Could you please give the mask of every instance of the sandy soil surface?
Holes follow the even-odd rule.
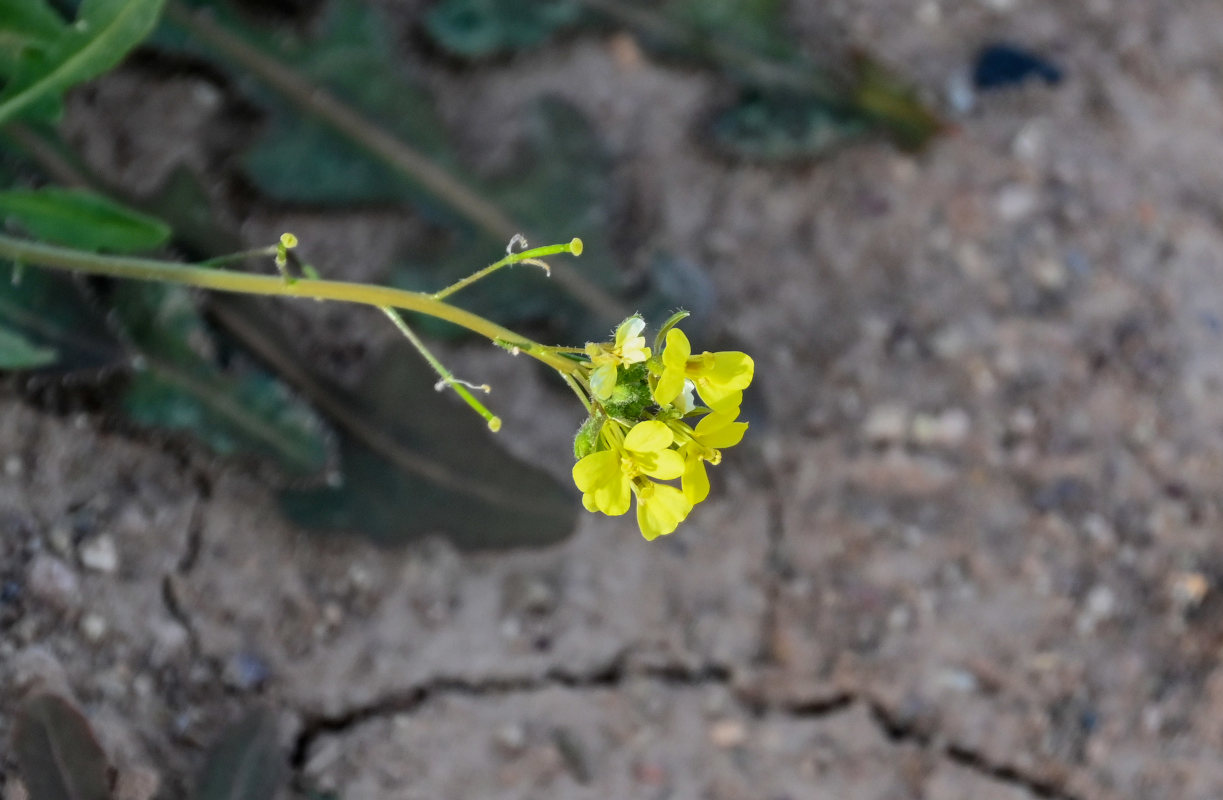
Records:
[[[1061,85],[985,94],[952,115],[958,130],[916,157],[875,142],[812,165],[773,167],[727,162],[694,143],[694,127],[719,89],[711,75],[626,57],[622,38],[577,37],[491,68],[457,71],[416,59],[460,142],[494,160],[516,140],[525,107],[544,94],[578,105],[603,135],[624,190],[642,203],[641,249],[660,247],[705,266],[721,294],[718,323],[754,354],[763,412],[745,444],[716,471],[715,494],[674,537],[647,546],[627,519],[583,517],[571,541],[544,551],[468,556],[439,541],[388,552],[356,540],[321,540],[291,529],[276,513],[273,489],[248,471],[175,444],[117,434],[98,413],[52,413],[4,389],[0,414],[0,709],[38,680],[78,698],[119,769],[181,797],[214,735],[256,701],[277,712],[297,795],[360,798],[717,798],[1201,800],[1223,796],[1223,348],[1223,6],[1209,0],[793,3],[793,27],[809,46],[860,44],[902,68],[939,104],[986,40],[1013,39],[1054,58],[1066,71]],[[177,163],[223,165],[233,99],[208,80],[128,67],[73,98],[64,127],[100,171],[140,191]],[[509,447],[565,475],[576,412],[561,392],[490,348],[462,348],[451,357],[499,382]],[[319,261],[334,274],[369,279],[384,242],[412,229],[406,212],[289,213],[259,206],[244,223],[252,241],[286,228],[328,241]],[[326,311],[347,320],[326,328],[337,349],[350,339],[374,351],[387,334],[354,311]]]

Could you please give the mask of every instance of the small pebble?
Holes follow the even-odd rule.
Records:
[[[862,426],[863,435],[872,443],[884,444],[898,442],[904,438],[908,425],[908,412],[904,407],[894,404],[886,404],[875,407],[871,410]]]
[[[70,556],[73,550],[73,535],[71,527],[65,522],[62,521],[55,524],[50,530],[47,535],[48,541],[52,549],[57,553],[65,557]]]
[[[942,670],[936,675],[935,684],[939,688],[966,694],[976,692],[980,686],[975,674],[965,670],[952,668]]]
[[[114,800],[152,800],[157,794],[160,788],[160,773],[148,767],[130,767],[119,771],[116,777],[113,793]]]
[[[1210,589],[1209,579],[1203,574],[1199,572],[1181,572],[1173,575],[1170,582],[1170,592],[1174,605],[1182,611],[1192,610],[1200,605]]]
[[[340,605],[334,602],[326,602],[322,608],[322,619],[326,626],[333,627],[338,626],[343,620],[343,610]]]
[[[914,442],[919,445],[952,448],[962,445],[968,434],[971,422],[967,412],[959,408],[953,408],[936,415],[920,414],[916,415],[912,424],[912,434]]]
[[[1066,287],[1068,280],[1068,274],[1063,264],[1055,259],[1049,258],[1042,258],[1033,265],[1033,272],[1036,283],[1042,288],[1049,291],[1060,291]]]
[[[245,691],[259,688],[269,679],[271,672],[266,662],[258,655],[249,651],[242,651],[233,655],[226,664],[223,675],[225,683],[234,688]]]
[[[531,580],[526,583],[523,591],[522,606],[525,612],[538,615],[542,615],[550,612],[556,603],[555,592],[544,580]]]
[[[78,607],[81,601],[80,583],[76,573],[68,564],[56,557],[44,554],[40,554],[34,558],[28,569],[26,583],[31,596],[56,608],[62,612]]]
[[[108,534],[101,534],[86,541],[80,546],[78,551],[82,565],[88,569],[101,573],[112,574],[119,569],[119,554],[113,538]]]
[[[105,635],[108,629],[108,625],[106,621],[102,616],[92,612],[86,614],[81,618],[80,625],[81,632],[88,641],[96,643],[100,641]]]
[[[722,720],[713,724],[709,731],[710,741],[719,748],[727,749],[740,746],[746,742],[747,732],[743,723],[737,720]]]
[[[972,84],[971,76],[965,72],[957,71],[947,79],[944,91],[948,107],[956,114],[961,116],[966,115],[972,111],[976,104],[976,94]]]
[[[527,734],[525,729],[521,724],[511,723],[499,727],[494,734],[494,743],[499,751],[508,756],[515,756],[521,754],[527,747]]]
[[[1019,184],[1010,184],[999,190],[994,199],[994,210],[999,220],[1004,223],[1015,223],[1027,217],[1036,209],[1038,202],[1037,194],[1029,187]]]

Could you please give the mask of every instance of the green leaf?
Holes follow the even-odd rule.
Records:
[[[534,46],[563,24],[572,21],[589,24],[611,23],[631,28],[646,49],[660,58],[699,63],[718,69],[739,86],[745,97],[738,106],[719,115],[711,130],[719,147],[733,154],[770,162],[815,157],[874,132],[884,132],[903,148],[918,149],[944,128],[942,122],[921,103],[909,86],[869,58],[857,58],[846,70],[814,62],[799,47],[785,18],[786,0],[668,0],[664,2],[590,2],[592,13],[572,20],[551,17],[551,3],[523,4],[517,0],[442,0],[428,15],[425,27],[439,45],[458,56],[475,57]]]
[[[607,224],[615,192],[611,172],[612,163],[590,123],[573,106],[556,99],[543,99],[532,108],[525,125],[527,139],[512,173],[483,182],[484,194],[534,234],[534,245],[580,237],[586,243],[582,258],[565,264],[579,270],[592,282],[615,295],[623,289],[625,281],[616,262]],[[608,321],[592,314],[537,267],[522,264],[493,274],[455,296],[456,302],[474,312],[514,324],[544,321],[554,330],[575,341],[605,336]],[[392,282],[407,289],[434,290],[449,285],[488,263],[489,255],[503,251],[505,243],[470,230],[459,229],[441,251],[401,264],[392,275]],[[453,327],[427,322],[423,326],[436,335],[455,335]]]
[[[779,161],[822,156],[837,148],[861,139],[869,133],[872,125],[869,119],[844,104],[831,104],[823,98],[797,95],[787,92],[762,92],[746,91],[737,105],[719,114],[711,125],[711,137],[719,147],[732,154],[760,161]]]
[[[16,222],[33,236],[53,243],[94,251],[104,250],[123,253],[151,250],[166,242],[171,234],[170,228],[158,219],[131,210],[93,192],[55,187],[46,187],[39,189],[17,189],[0,192],[0,215]]]
[[[13,370],[31,369],[46,366],[55,362],[59,356],[53,348],[36,345],[20,333],[0,324],[0,369]]]
[[[884,129],[900,147],[915,151],[925,146],[933,137],[946,129],[945,123],[925,106],[911,86],[877,61],[862,55],[855,63],[855,80],[853,90],[854,108],[873,124]]]
[[[22,54],[13,77],[0,93],[0,125],[20,116],[45,98],[58,96],[72,86],[95,77],[117,65],[155,26],[165,0],[84,0],[74,25],[68,29],[46,50],[31,50]]]
[[[329,462],[329,442],[325,426],[313,411],[282,384],[254,365],[235,360],[224,372],[216,366],[218,345],[196,311],[188,290],[158,284],[131,282],[116,284],[112,298],[115,318],[140,354],[137,371],[123,397],[123,407],[130,419],[141,426],[189,432],[222,456],[253,456],[271,460],[291,476],[314,476],[322,472]]]
[[[13,753],[29,796],[34,800],[108,800],[110,779],[108,760],[85,717],[63,697],[41,692],[28,698],[17,709],[13,739]]]
[[[783,62],[794,61],[799,55],[784,17],[785,7],[783,0],[672,0],[658,6],[657,11],[673,32],[664,37],[646,37],[654,46],[692,57],[710,58],[726,67],[737,68],[734,53],[727,50],[728,46],[751,57]]]
[[[425,19],[426,29],[438,43],[451,52],[464,57],[478,58],[531,47],[545,40],[558,29],[575,21],[580,16],[581,4],[567,0],[537,0],[527,3],[498,0],[442,0],[429,11]]]
[[[0,36],[12,36],[20,40],[39,42],[55,39],[65,30],[65,22],[46,0],[21,0],[17,2],[7,2],[0,6]]]
[[[209,752],[199,778],[195,795],[196,800],[264,800],[275,797],[282,786],[285,772],[286,758],[279,748],[275,714],[264,708],[257,708],[225,730]]]
[[[62,35],[66,27],[64,22],[45,0],[21,0],[0,4],[0,79],[11,79],[22,54],[29,49],[46,50]]]
[[[122,363],[126,357],[123,346],[117,341],[97,305],[84,297],[72,276],[37,267],[28,267],[20,270],[10,263],[0,262],[0,322],[38,347],[55,351],[58,355],[57,369],[66,371],[93,370]]]
[[[316,37],[281,35],[274,37],[227,16],[227,25],[316,85],[328,90],[393,136],[408,143],[451,173],[462,174],[429,95],[409,78],[396,55],[390,29],[381,13],[370,5],[352,0],[332,0],[317,29],[322,33]],[[429,195],[324,123],[295,112],[284,100],[265,90],[259,97],[272,113],[264,136],[245,154],[244,165],[257,186],[277,199],[331,206],[411,199],[442,218],[454,218]]]
[[[290,519],[304,528],[362,532],[379,542],[396,543],[440,533],[463,549],[491,549],[549,545],[571,534],[576,511],[575,495],[541,470],[521,463],[496,446],[484,422],[467,407],[433,390],[435,377],[407,342],[390,348],[359,393],[352,396],[331,387],[327,392],[361,415],[362,424],[377,433],[377,438],[350,434],[342,442],[343,481],[336,487],[282,492],[280,504]]]

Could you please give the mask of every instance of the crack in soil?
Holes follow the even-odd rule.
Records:
[[[199,660],[201,646],[198,632],[190,615],[178,595],[178,580],[191,572],[198,561],[203,539],[203,520],[204,508],[211,495],[211,483],[203,471],[194,472],[194,481],[197,492],[188,518],[185,546],[173,570],[163,575],[161,585],[162,602],[167,612],[187,633],[189,650],[192,661]]]
[[[632,679],[656,681],[665,685],[687,687],[724,686],[733,688],[733,670],[725,665],[710,664],[695,669],[675,664],[629,670],[627,649],[603,666],[585,674],[572,674],[556,668],[539,677],[497,678],[476,681],[443,677],[337,714],[306,716],[291,750],[290,761],[297,783],[302,783],[302,772],[313,744],[325,734],[339,734],[373,720],[416,711],[435,699],[451,696],[470,697],[496,697],[561,688],[573,690],[616,690]],[[980,752],[960,743],[940,742],[936,734],[904,720],[861,692],[843,692],[818,700],[787,704],[755,702],[738,690],[733,692],[736,699],[753,716],[776,713],[804,719],[833,717],[861,704],[866,706],[875,725],[894,744],[911,743],[993,781],[1013,786],[1044,800],[1082,800],[1079,796],[1051,780],[1030,774],[1013,765],[994,762]]]
[[[292,748],[290,762],[295,771],[300,771],[314,742],[322,735],[341,732],[379,718],[413,712],[432,700],[446,696],[491,697],[540,692],[553,688],[580,690],[618,689],[629,679],[647,679],[669,686],[693,687],[711,685],[729,685],[733,677],[730,668],[715,663],[695,668],[672,664],[630,670],[627,666],[630,651],[626,649],[595,670],[577,675],[556,667],[537,677],[495,678],[476,681],[441,677],[372,702],[336,714],[307,716]]]
[[[778,475],[763,452],[757,450],[755,454],[759,463],[755,472],[762,477],[763,488],[768,499],[767,518],[768,543],[763,564],[764,582],[764,608],[761,618],[759,638],[755,660],[757,664],[765,665],[775,663],[775,644],[779,624],[777,610],[785,572],[782,550],[784,534],[784,508]]]
[[[962,767],[1000,783],[1016,787],[1044,800],[1082,800],[1079,796],[1067,789],[1056,781],[1030,774],[1012,764],[999,763],[992,760],[979,751],[960,743],[941,741],[935,732],[924,729],[918,724],[906,721],[890,711],[879,702],[863,697],[862,702],[866,703],[872,719],[889,740],[895,743],[911,742]]]

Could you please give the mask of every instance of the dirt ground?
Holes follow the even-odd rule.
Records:
[[[130,783],[160,784],[159,797],[182,797],[215,734],[257,701],[276,711],[297,796],[364,798],[589,798],[1209,800],[1223,793],[1223,161],[1223,6],[1213,0],[988,0],[792,3],[792,25],[807,46],[859,44],[903,69],[958,127],[916,157],[872,142],[811,165],[776,167],[726,162],[693,141],[694,127],[719,89],[713,76],[633,58],[622,37],[578,36],[494,67],[460,71],[417,61],[466,150],[507,154],[532,99],[560,95],[593,119],[615,160],[617,179],[644,205],[645,243],[706,266],[721,295],[717,322],[755,356],[761,413],[747,441],[716,470],[714,494],[673,537],[647,545],[627,518],[582,517],[573,539],[545,551],[465,555],[439,540],[398,550],[301,534],[278,517],[273,489],[248,470],[155,439],[114,434],[102,415],[43,411],[8,387],[0,398],[0,709],[36,679],[73,693]],[[64,126],[98,169],[134,188],[149,188],[176,163],[223,164],[227,96],[206,79],[125,68],[73,99]],[[475,346],[448,357],[498,385],[504,444],[565,476],[578,413],[563,391],[492,348]],[[252,242],[284,229],[328,242],[319,262],[335,276],[369,278],[383,243],[412,226],[406,212],[290,213],[260,206],[244,224]],[[980,44],[1002,37],[1052,57],[1066,71],[1063,83],[965,97],[957,91]],[[350,321],[326,329],[375,349],[391,334],[356,311],[325,311]]]

